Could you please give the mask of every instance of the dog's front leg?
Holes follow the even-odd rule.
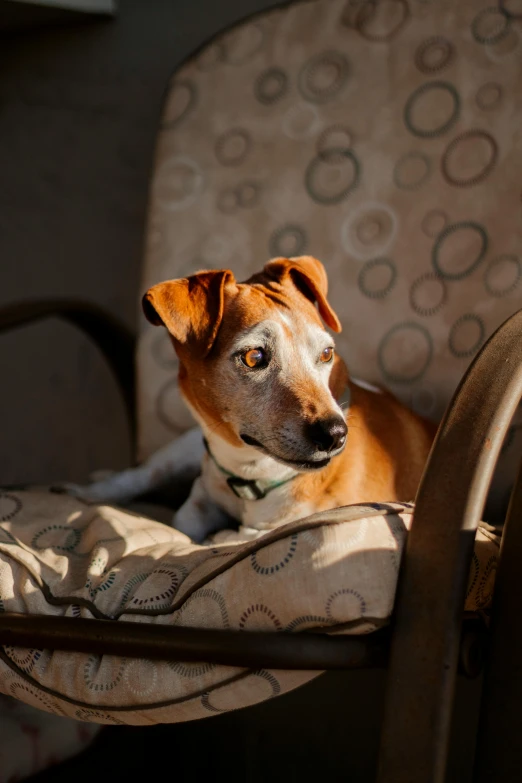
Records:
[[[240,526],[238,530],[234,530],[224,529],[219,531],[210,537],[208,544],[211,545],[245,543],[256,539],[267,533],[267,530],[260,530],[244,526]]]
[[[72,495],[93,503],[111,503],[125,505],[136,498],[162,486],[168,482],[197,474],[200,470],[204,449],[202,434],[197,426],[188,431],[155,453],[140,466],[115,473],[99,481],[86,485],[64,484],[64,488]]]
[[[229,514],[214,503],[206,491],[202,477],[198,477],[194,482],[189,497],[173,517],[172,526],[189,537],[198,544],[204,542],[210,534],[222,529],[237,526],[237,522]]]

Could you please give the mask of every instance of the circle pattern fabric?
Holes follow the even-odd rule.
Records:
[[[412,504],[368,504],[335,509],[280,527],[252,542],[201,547],[169,526],[108,506],[87,505],[72,497],[38,487],[7,492],[6,519],[0,522],[0,611],[41,615],[109,619],[178,627],[300,633],[304,632],[364,634],[388,624],[392,612],[401,556],[412,517]],[[156,660],[22,648],[0,646],[0,692],[48,712],[93,723],[146,725],[192,720],[254,704],[286,692],[314,678],[319,672],[260,669],[256,671],[202,661]],[[472,611],[490,606],[498,546],[478,530],[465,610]],[[455,330],[454,341],[458,350],[470,348],[465,326]],[[71,518],[75,521],[74,548],[64,544],[63,532]],[[310,563],[313,567],[313,590],[310,586]]]
[[[219,36],[173,75],[166,97],[153,174],[143,287],[205,268],[230,268],[238,280],[245,280],[273,256],[310,254],[322,260],[329,276],[330,300],[344,327],[335,344],[353,375],[390,388],[405,404],[435,420],[439,419],[473,356],[494,330],[522,304],[522,146],[518,135],[522,122],[522,106],[516,99],[522,82],[522,17],[518,0],[493,5],[472,0],[427,2],[415,0],[303,0],[258,16]],[[158,330],[143,321],[139,345],[139,459],[145,458],[193,424],[177,389],[177,364],[170,344],[159,339]]]

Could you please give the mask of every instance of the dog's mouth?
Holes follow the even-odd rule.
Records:
[[[330,463],[331,459],[341,453],[344,448],[344,443],[341,447],[330,453],[328,457],[315,460],[295,460],[280,456],[268,449],[258,440],[244,433],[240,433],[240,437],[245,444],[252,446],[278,462],[287,466],[291,466],[303,471],[310,471],[319,470],[325,467]]]

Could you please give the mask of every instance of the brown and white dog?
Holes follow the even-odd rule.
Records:
[[[204,271],[187,278],[164,282],[149,288],[142,302],[147,320],[167,328],[179,360],[179,386],[185,402],[200,425],[154,455],[145,465],[71,491],[95,502],[126,502],[181,472],[189,462],[201,462],[201,472],[188,499],[175,516],[172,524],[198,542],[230,524],[230,517],[240,523],[239,532],[218,532],[213,541],[250,539],[267,530],[318,511],[355,503],[414,499],[436,428],[404,407],[388,392],[351,380],[344,362],[335,352],[333,339],[321,322],[337,333],[342,328],[327,299],[327,278],[323,265],[313,257],[275,258],[244,283],[237,283],[229,270]],[[347,409],[340,402],[347,397]]]

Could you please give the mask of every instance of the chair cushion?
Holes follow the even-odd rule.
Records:
[[[522,148],[515,138],[522,123],[522,104],[515,99],[522,81],[522,38],[519,19],[507,3],[479,5],[473,0],[426,2],[400,0],[317,0],[296,3],[261,15],[221,35],[175,72],[167,91],[151,189],[146,256],[142,290],[162,280],[188,275],[202,268],[231,267],[239,281],[246,278],[272,256],[310,253],[325,262],[330,281],[330,299],[344,327],[336,342],[353,375],[388,386],[406,405],[437,421],[473,356],[490,334],[520,306],[522,295],[522,234],[520,228],[520,176]],[[138,355],[139,403],[139,459],[143,459],[192,424],[176,386],[177,363],[167,334],[143,322]],[[507,443],[501,478],[513,476],[522,444],[521,416]]]
[[[224,629],[304,632],[311,629],[327,633],[367,633],[388,622],[393,607],[399,563],[413,508],[406,504],[372,504],[340,508],[285,525],[248,544],[201,547],[168,526],[113,507],[89,505],[44,488],[2,492],[0,498],[0,610],[54,616],[112,618],[147,623]],[[0,692],[55,714],[100,723],[147,724],[190,720],[253,704],[295,688],[317,676],[318,672],[250,670],[207,663],[163,662],[4,646],[0,648]],[[465,610],[480,611],[489,607],[497,558],[497,545],[486,529],[478,532]]]

